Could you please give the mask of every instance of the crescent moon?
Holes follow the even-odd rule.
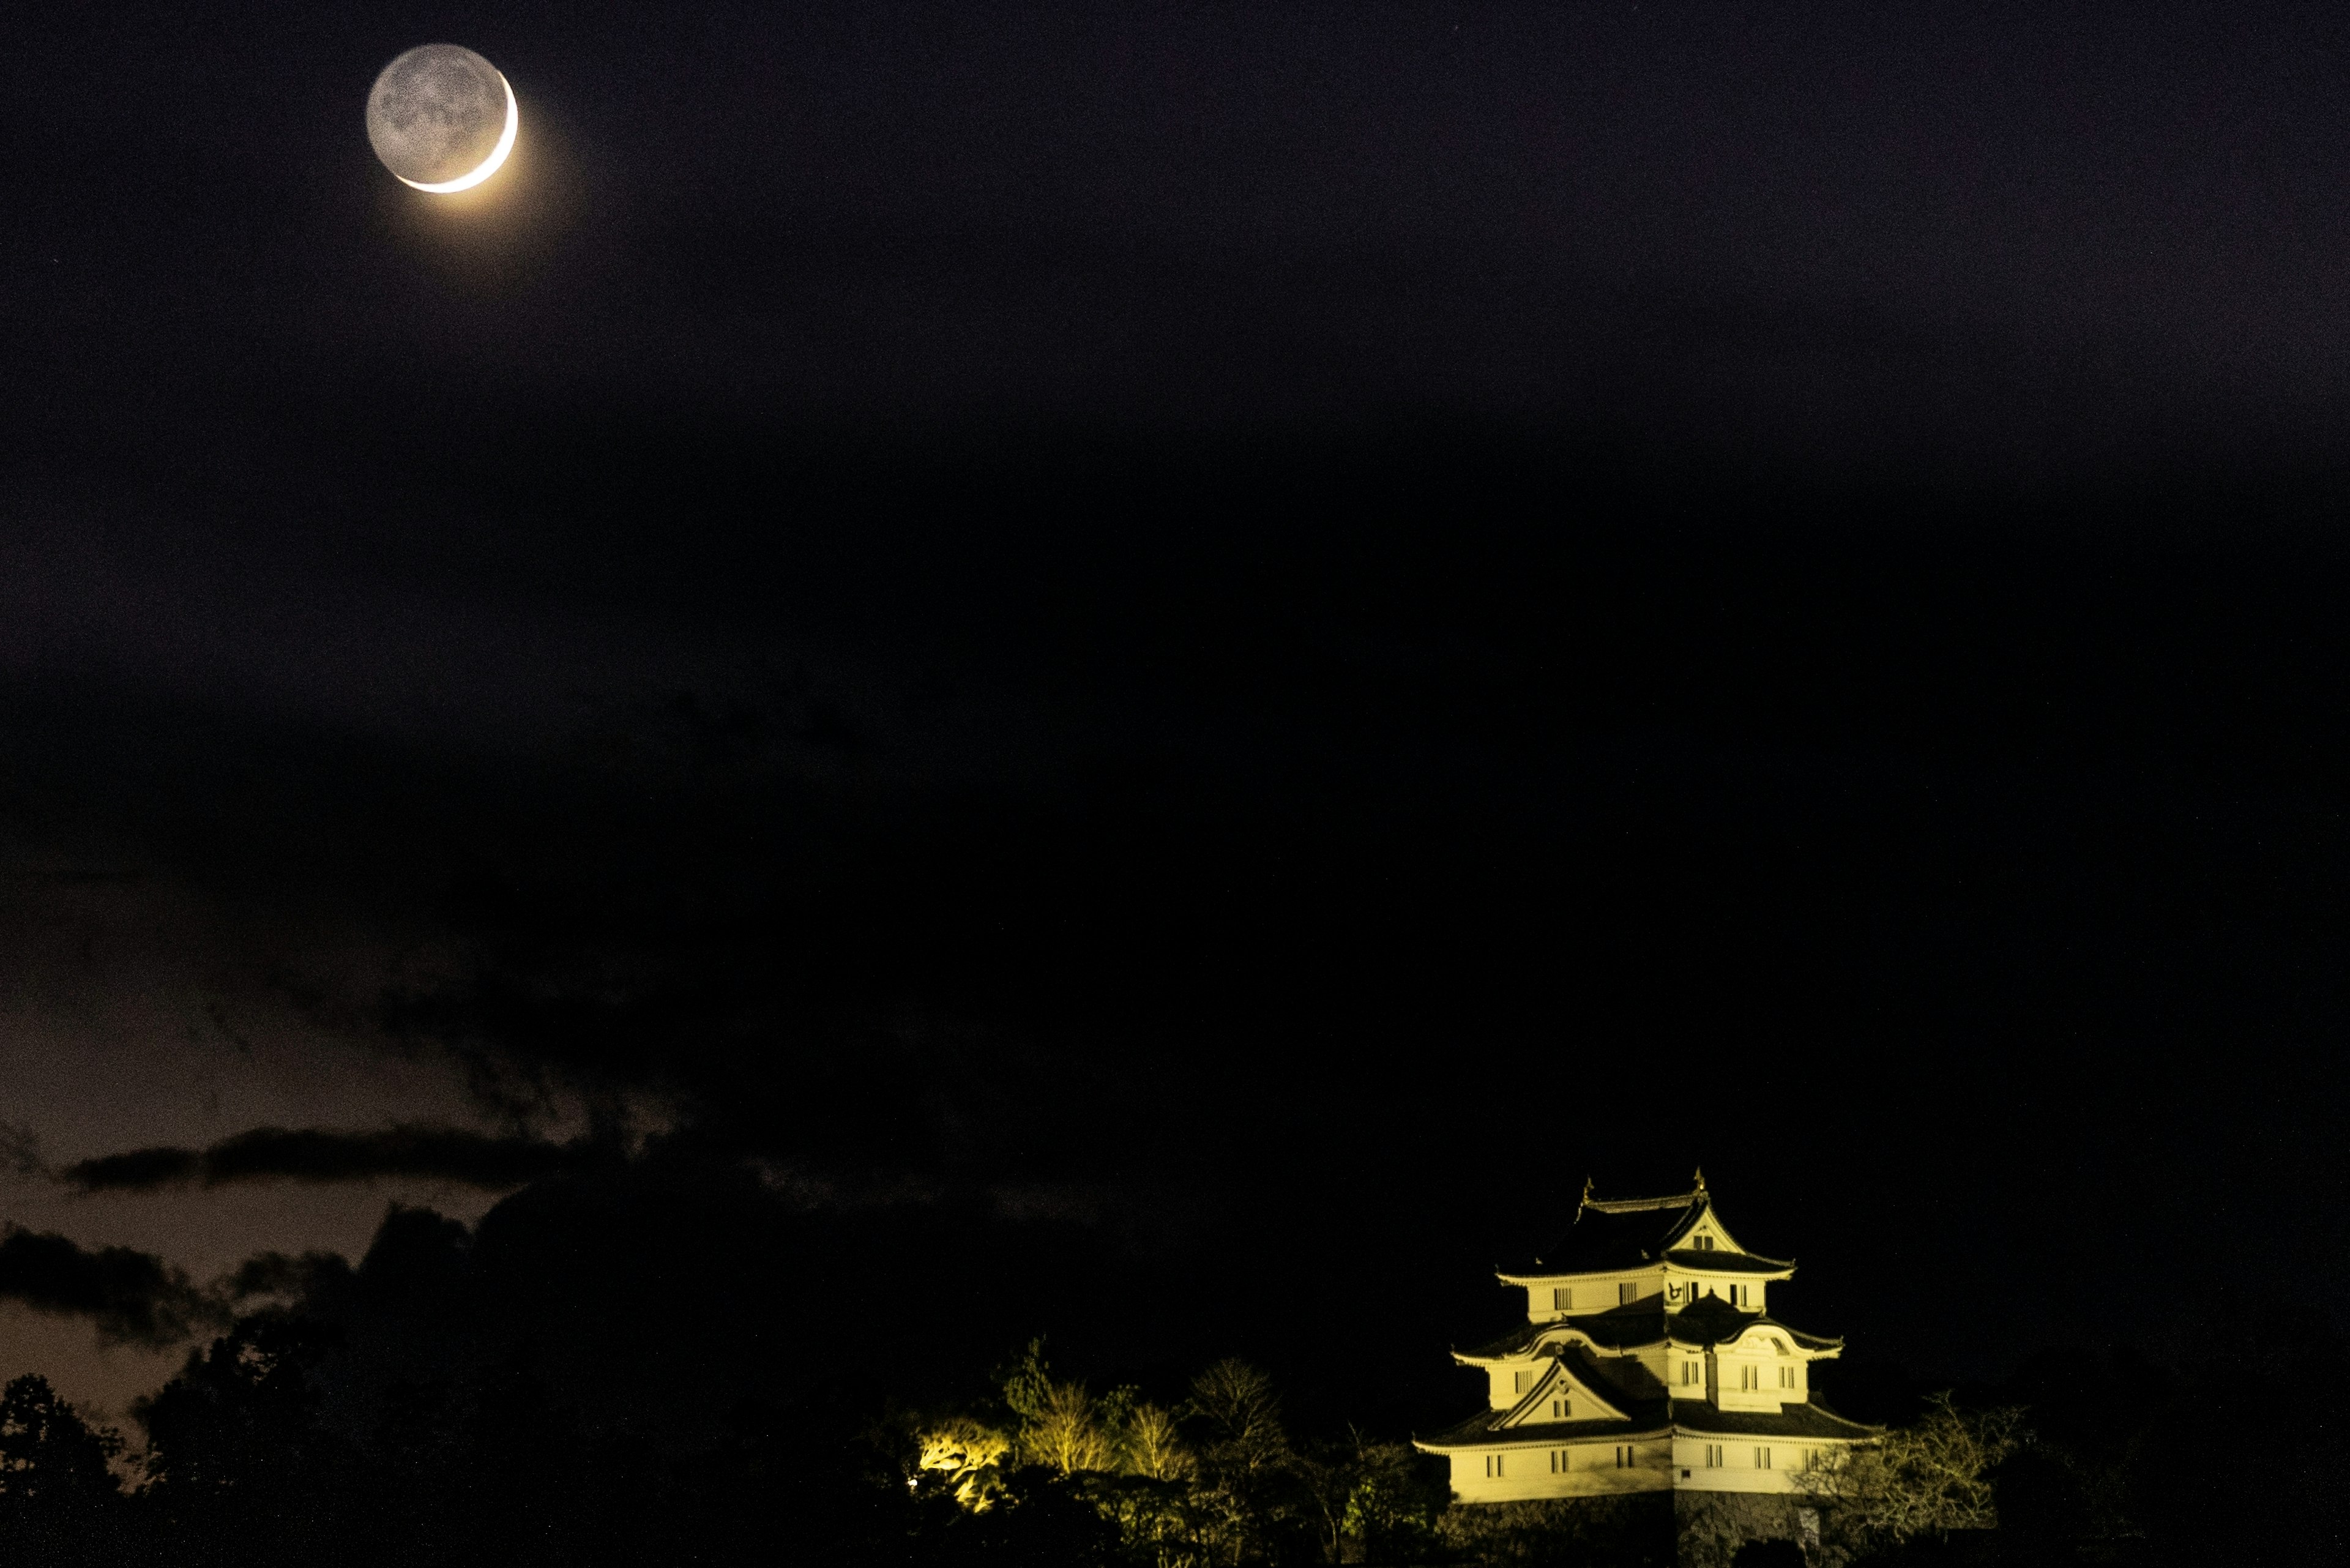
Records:
[[[507,159],[515,144],[518,130],[518,108],[510,85],[500,72],[500,79],[505,94],[506,107],[504,127],[494,149],[480,165],[467,173],[451,181],[432,183],[415,182],[395,174],[402,182],[420,191],[433,193],[452,193],[472,189],[493,176]]]

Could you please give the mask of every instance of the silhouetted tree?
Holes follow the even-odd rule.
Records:
[[[69,1564],[103,1562],[115,1554],[125,1521],[119,1480],[110,1467],[122,1447],[120,1436],[109,1428],[94,1428],[37,1374],[16,1377],[0,1395],[0,1561],[32,1564]]]
[[[322,1325],[279,1314],[245,1318],[203,1350],[192,1352],[181,1374],[136,1409],[149,1434],[147,1510],[154,1524],[191,1560],[249,1563],[312,1563],[326,1555],[348,1554],[339,1513],[354,1493],[349,1447],[318,1424],[317,1367],[339,1336]]]

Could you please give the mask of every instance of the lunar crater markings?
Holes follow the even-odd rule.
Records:
[[[519,119],[514,97],[504,77],[482,56],[458,46],[434,43],[407,50],[386,66],[370,90],[365,119],[370,144],[388,170],[409,185],[430,192],[447,192],[468,188],[493,174],[512,148]]]

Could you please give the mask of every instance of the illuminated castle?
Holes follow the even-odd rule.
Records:
[[[1722,1225],[1700,1172],[1692,1190],[1676,1196],[1601,1201],[1586,1190],[1566,1239],[1532,1267],[1498,1275],[1527,1294],[1527,1324],[1496,1341],[1453,1355],[1487,1375],[1488,1408],[1416,1446],[1450,1459],[1454,1495],[1468,1504],[1669,1493],[1688,1562],[1693,1533],[1726,1547],[1741,1538],[1816,1539],[1817,1524],[1797,1477],[1878,1430],[1838,1417],[1811,1397],[1811,1365],[1838,1355],[1843,1342],[1798,1332],[1768,1314],[1766,1291],[1793,1274],[1794,1263],[1755,1255],[1738,1244]]]

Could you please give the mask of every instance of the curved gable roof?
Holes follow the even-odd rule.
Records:
[[[1732,1239],[1718,1217],[1700,1175],[1691,1191],[1661,1197],[1603,1199],[1592,1197],[1588,1181],[1567,1235],[1534,1260],[1531,1267],[1504,1273],[1506,1280],[1637,1269],[1675,1254],[1673,1261],[1690,1266],[1751,1272],[1793,1271],[1793,1262],[1770,1259],[1748,1252]],[[1726,1247],[1713,1250],[1681,1249],[1680,1244],[1708,1218]]]
[[[1842,1349],[1842,1338],[1806,1334],[1763,1313],[1743,1312],[1715,1297],[1707,1297],[1670,1317],[1670,1337],[1677,1343],[1695,1346],[1719,1345],[1735,1340],[1752,1327],[1762,1327],[1783,1334],[1803,1350],[1817,1353],[1833,1353]]]
[[[1536,1380],[1532,1389],[1493,1424],[1499,1429],[1542,1423],[1543,1407],[1555,1399],[1580,1396],[1586,1406],[1598,1406],[1599,1413],[1580,1418],[1619,1421],[1627,1418],[1624,1392],[1592,1376],[1586,1358],[1561,1356],[1554,1359],[1544,1376]]]
[[[1651,1297],[1617,1308],[1594,1314],[1522,1324],[1486,1344],[1451,1353],[1461,1363],[1482,1363],[1538,1354],[1546,1338],[1562,1344],[1580,1340],[1598,1350],[1621,1351],[1669,1341],[1690,1346],[1711,1346],[1732,1341],[1750,1327],[1760,1325],[1785,1334],[1795,1345],[1807,1352],[1833,1354],[1842,1349],[1842,1338],[1807,1334],[1763,1313],[1742,1311],[1718,1297],[1706,1297],[1682,1310],[1667,1312],[1659,1298]]]

